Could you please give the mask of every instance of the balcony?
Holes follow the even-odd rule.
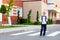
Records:
[[[48,3],[47,9],[50,10],[54,10],[54,3]]]

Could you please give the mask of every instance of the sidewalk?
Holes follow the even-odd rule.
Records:
[[[18,31],[22,32],[23,31],[30,31],[38,29],[39,30],[40,29],[40,25],[30,25],[27,27],[22,27],[10,28],[0,29],[0,33],[5,33]],[[60,26],[59,24],[54,24],[50,25],[47,25],[47,27],[58,26]],[[17,26],[17,25],[16,24],[16,26]]]
[[[22,27],[10,28],[0,29],[0,33],[12,32],[17,31],[22,31],[20,32],[25,31],[33,30],[39,28],[41,27],[34,26],[30,26],[28,27]]]

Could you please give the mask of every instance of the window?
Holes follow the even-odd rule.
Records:
[[[18,7],[17,10],[17,12],[18,14],[18,10],[21,18],[22,16],[22,7]]]

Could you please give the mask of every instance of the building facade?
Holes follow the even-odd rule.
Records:
[[[21,0],[13,0],[13,3],[14,5],[11,11],[10,11],[11,23],[13,24],[17,24],[17,13],[19,9],[20,13],[22,13],[22,8],[23,4]],[[8,23],[8,19],[6,15],[5,15],[3,16],[2,17],[2,24],[7,24]],[[8,5],[9,1],[9,0],[2,0],[2,4],[6,6],[10,6]],[[22,17],[22,14],[21,15]]]
[[[46,12],[46,16],[49,18],[53,19],[53,23],[56,24],[56,23],[60,23],[59,20],[60,22],[60,13],[59,15],[60,11],[59,13],[56,9],[55,11],[56,7],[59,9],[60,7],[59,1],[60,2],[59,0],[14,0],[13,4],[14,2],[14,5],[11,11],[10,10],[10,15],[12,24],[16,24],[17,22],[17,12],[20,11],[20,17],[25,18],[27,18],[27,16],[30,9],[32,11],[31,16],[31,22],[35,22],[36,21],[36,17],[37,11],[39,12],[39,16],[41,16],[43,13],[44,10]],[[6,16],[3,16],[2,19],[2,23],[4,24],[8,23],[8,20]],[[8,4],[9,0],[2,0],[0,3],[5,5],[8,6]]]
[[[42,13],[42,12],[46,10],[47,4],[47,0],[14,0],[13,3],[14,5],[11,11],[10,10],[10,15],[12,24],[16,24],[17,22],[17,13],[19,9],[20,13],[20,17],[24,18],[28,18],[27,17],[29,10],[32,10],[31,17],[31,22],[35,22],[36,20],[36,15],[38,10],[39,12],[39,17]],[[6,15],[2,15],[2,22],[3,24],[7,24],[8,23],[8,19]],[[9,0],[1,0],[1,4],[2,4],[6,6],[10,6],[8,4]],[[33,17],[33,15],[34,15],[34,16]]]
[[[47,9],[46,11],[47,6],[47,2],[46,2],[42,0],[38,1],[35,1],[23,2],[23,18],[27,18],[27,17],[29,10],[33,11],[31,13],[31,22],[35,22],[36,20],[37,10],[39,12],[39,16],[41,16],[44,10],[46,13]],[[47,1],[48,0],[46,0],[46,1]]]
[[[47,2],[48,6],[48,9],[47,7],[48,13],[48,17],[52,19],[53,19],[53,23],[56,24],[60,24],[60,2],[59,4],[60,0],[48,0],[48,4]]]

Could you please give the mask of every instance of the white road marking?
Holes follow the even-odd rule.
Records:
[[[53,37],[59,34],[60,32],[60,31],[55,31],[57,32],[54,32],[50,34],[46,35],[48,36],[52,36]]]
[[[40,32],[34,33],[31,32],[36,32],[34,31],[29,31],[20,33],[11,34],[11,36],[23,35],[24,34],[30,33],[32,33],[31,34],[26,35],[29,36],[36,36],[40,34]],[[59,34],[60,34],[60,31],[56,31],[47,35],[48,36],[52,36],[53,37]],[[48,32],[47,30],[46,32]]]
[[[29,34],[28,36],[35,36],[40,34],[40,32],[36,32],[38,33]]]
[[[36,36],[40,34],[40,32],[36,32],[38,33],[29,34],[28,36]],[[47,31],[46,30],[46,32],[47,32]]]
[[[15,36],[25,34],[30,33],[35,31],[28,31],[26,32],[18,33],[12,34],[10,35]]]

